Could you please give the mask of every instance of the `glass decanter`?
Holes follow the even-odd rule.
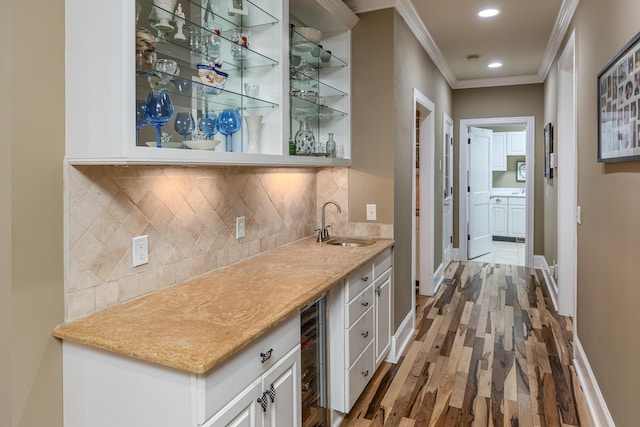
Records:
[[[329,138],[326,144],[326,149],[327,157],[332,158],[336,158],[336,144],[333,138],[333,133],[329,133]]]

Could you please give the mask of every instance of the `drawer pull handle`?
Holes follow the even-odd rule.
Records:
[[[369,306],[369,302],[365,301],[364,301],[360,304],[364,307],[368,307]]]
[[[260,405],[264,413],[265,412],[268,405],[267,392],[264,392],[261,398],[258,398],[257,401]]]
[[[262,358],[261,363],[264,363],[270,359],[272,355],[273,350],[272,348],[266,352],[262,353],[261,351],[260,356]]]
[[[377,295],[378,296],[382,295],[381,294],[381,288],[377,288],[376,287],[375,292]]]
[[[267,392],[270,398],[272,403],[276,402],[275,401],[276,393],[275,387],[274,389],[274,384],[271,384],[270,388]]]
[[[361,333],[363,334],[361,334],[363,338],[367,338],[369,334],[369,332],[367,331],[363,332]]]
[[[362,371],[362,375],[365,377],[367,377],[369,374],[369,370],[365,370],[367,371]]]
[[[369,279],[369,277],[368,276],[365,276],[361,277],[361,279],[363,282],[367,282]]]

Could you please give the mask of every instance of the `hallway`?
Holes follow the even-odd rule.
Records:
[[[456,279],[454,285],[442,285],[435,297],[417,297],[417,330],[414,340],[399,363],[395,365],[384,363],[341,426],[532,426],[593,426],[572,362],[572,323],[569,318],[558,316],[553,308],[540,271],[518,267],[472,262],[452,262],[445,273],[445,277]]]

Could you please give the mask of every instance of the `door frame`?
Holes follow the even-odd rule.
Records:
[[[558,260],[557,285],[557,309],[559,314],[574,317],[576,313],[577,273],[577,166],[577,97],[575,67],[575,30],[571,35],[558,61],[558,104],[557,139],[562,144],[557,144],[558,160],[558,168],[557,181],[558,188],[557,201],[557,254]]]
[[[467,240],[463,237],[467,236],[468,218],[468,204],[466,199],[467,177],[469,162],[466,144],[468,137],[468,127],[496,126],[505,125],[526,125],[526,131],[526,206],[525,267],[534,267],[533,241],[534,233],[534,208],[535,154],[535,116],[523,116],[521,117],[505,117],[470,119],[461,119],[459,133],[459,180],[458,184],[459,226],[458,232],[459,256],[462,261],[467,261]]]
[[[415,213],[416,203],[416,142],[418,138],[416,134],[416,125],[412,126],[413,138],[413,144],[412,167],[413,171],[412,190],[412,244],[412,283],[416,282],[416,263],[419,262],[419,291],[421,295],[432,295],[436,292],[438,283],[434,278],[434,216],[435,212],[434,187],[435,170],[434,166],[435,150],[435,104],[419,90],[414,88],[413,105],[413,122],[415,125],[417,118],[416,111],[421,110],[419,139],[420,145],[419,162],[420,174],[419,178],[420,198],[419,234],[418,238],[420,246],[420,259],[416,260],[416,217]],[[412,292],[412,307],[415,307],[415,292]]]
[[[444,186],[446,182],[447,165],[444,163],[447,161],[446,156],[447,144],[451,144],[450,150],[451,150],[449,159],[450,165],[451,183],[450,181],[451,193],[449,197],[451,205],[451,237],[446,235],[445,215],[444,194],[443,195],[442,218],[442,267],[444,270],[447,266],[447,261],[451,261],[454,257],[453,252],[453,243],[452,239],[453,231],[453,215],[455,207],[455,188],[453,182],[454,175],[453,146],[453,140],[454,124],[453,120],[447,113],[443,113],[442,150],[442,189],[445,190]],[[447,139],[447,128],[449,131],[449,142]],[[448,254],[446,248],[450,248]]]

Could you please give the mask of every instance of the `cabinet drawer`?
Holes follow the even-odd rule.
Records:
[[[491,203],[494,205],[505,205],[505,207],[508,203],[508,199],[507,197],[499,196],[493,196],[491,199]]]
[[[389,248],[379,255],[374,261],[374,279],[376,279],[382,275],[385,271],[391,267],[392,263],[392,259],[391,255],[392,253]]]
[[[346,290],[345,294],[346,302],[349,302],[363,290],[373,282],[373,262],[368,262],[346,278]]]
[[[229,401],[262,375],[293,348],[299,345],[300,337],[300,317],[298,312],[282,324],[250,344],[238,354],[235,355],[205,375],[197,377],[198,391],[204,399],[204,414],[199,407],[198,416],[198,422],[202,423],[225,406]],[[263,363],[261,353],[267,353],[272,349],[270,358]]]
[[[360,357],[347,372],[347,381],[346,379],[347,387],[346,393],[347,399],[345,412],[348,412],[356,401],[370,380],[374,373],[374,347],[372,342],[365,350]]]
[[[351,366],[366,346],[372,342],[374,335],[374,313],[373,308],[370,308],[361,318],[356,321],[352,327],[347,330],[347,341],[346,345],[347,363],[344,365],[347,367]]]
[[[346,317],[345,328],[349,328],[360,316],[373,306],[374,298],[374,293],[373,286],[369,285],[367,289],[357,296],[353,298],[353,300],[346,305]]]
[[[508,199],[508,203],[509,205],[524,206],[526,205],[526,199],[523,197],[509,197]]]

